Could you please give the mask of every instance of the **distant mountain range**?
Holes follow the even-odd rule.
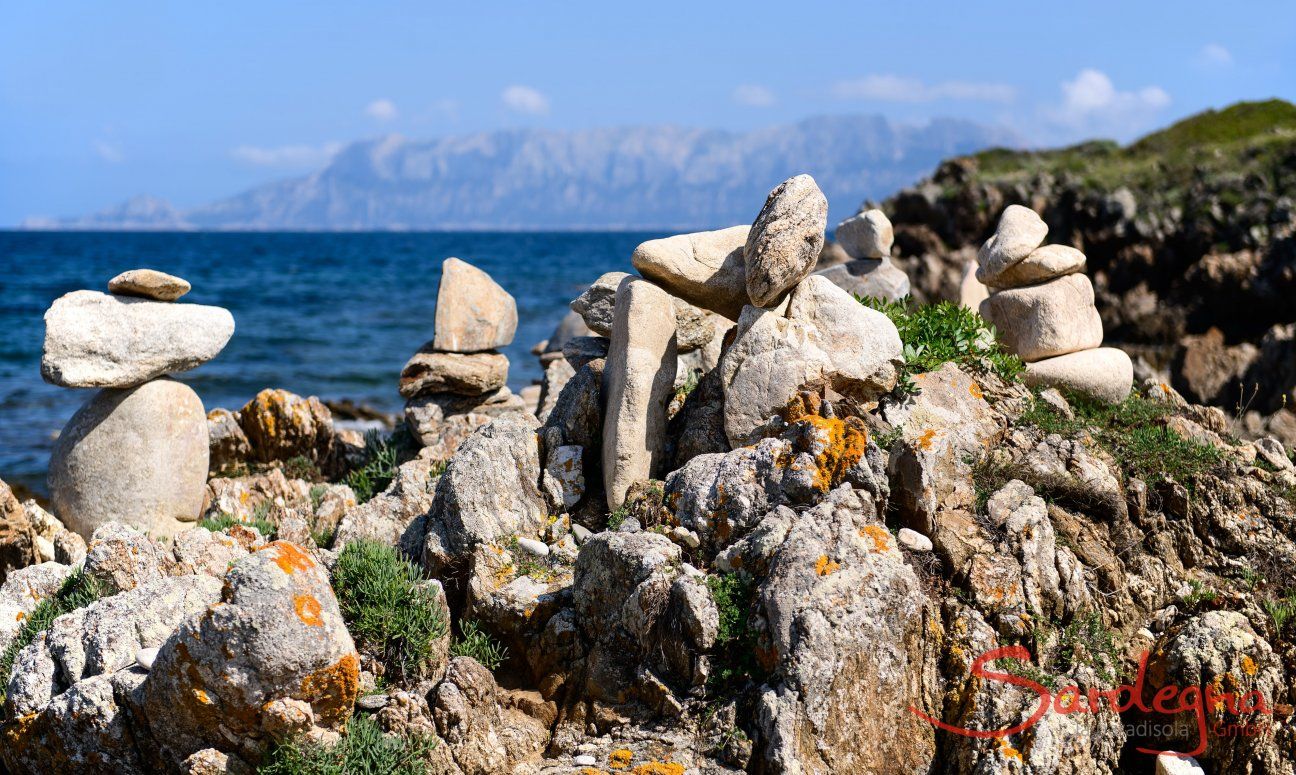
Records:
[[[80,229],[345,230],[709,228],[752,221],[770,188],[795,173],[812,173],[830,201],[832,222],[850,215],[864,199],[879,200],[930,172],[942,158],[1020,142],[1010,131],[960,120],[938,119],[921,126],[895,124],[879,116],[813,117],[793,125],[743,132],[652,126],[563,131],[518,128],[417,142],[395,136],[350,144],[317,173],[262,185],[232,197],[185,211],[152,197],[139,197],[87,217],[25,222],[27,228]]]

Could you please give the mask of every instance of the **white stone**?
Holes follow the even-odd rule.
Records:
[[[894,240],[894,233],[892,224],[884,213],[877,209],[870,209],[850,217],[840,223],[834,231],[834,240],[854,259],[881,258],[890,256]]]
[[[538,557],[547,557],[550,551],[548,545],[538,540],[524,537],[517,538],[517,546],[528,553]]]
[[[933,545],[931,539],[914,530],[907,528],[901,528],[898,532],[897,539],[900,544],[914,552],[923,553],[932,551]]]
[[[582,544],[593,534],[590,530],[579,524],[573,522],[572,527],[572,534],[578,543]]]
[[[1012,265],[1024,259],[1042,244],[1048,233],[1048,227],[1035,211],[1020,205],[1009,205],[1002,215],[996,231],[984,244],[978,254],[979,266],[991,276],[998,275]]]
[[[1157,755],[1156,762],[1156,775],[1205,775],[1204,769],[1193,757],[1183,754],[1164,752]]]
[[[674,295],[700,307],[711,310],[730,319],[736,319],[749,300],[747,292],[744,259],[744,249],[750,230],[749,226],[735,226],[720,230],[679,235],[644,242],[637,247],[632,256],[632,265],[646,278],[653,281]],[[588,323],[591,315],[582,312]]]
[[[457,258],[451,257],[443,261],[435,314],[435,332],[433,343],[435,349],[446,352],[478,352],[503,347],[513,342],[518,320],[515,300],[485,272]]]
[[[575,756],[572,763],[576,766],[589,766],[591,767],[597,764],[597,760],[594,756],[586,754]]]
[[[1083,271],[1086,265],[1086,257],[1081,251],[1069,246],[1054,244],[1040,247],[1033,251],[1024,259],[1008,266],[997,273],[993,273],[984,267],[977,270],[976,279],[988,286],[996,288],[1013,288],[1041,283],[1049,280]]]
[[[109,280],[108,288],[111,293],[119,295],[137,296],[162,301],[174,301],[187,293],[191,288],[191,284],[179,277],[151,269],[136,269],[126,271]]]
[[[990,295],[987,287],[977,279],[977,265],[975,260],[969,260],[964,266],[959,289],[959,303],[963,306],[974,311],[978,311],[981,303]]]
[[[1081,274],[1073,274],[1038,285],[997,291],[980,304],[980,315],[996,327],[999,337],[1007,349],[1029,362],[1098,347],[1102,341],[1102,323],[1094,304],[1094,292],[1088,277]]]
[[[155,660],[159,652],[159,648],[142,648],[136,651],[135,658],[136,663],[145,670],[151,670]]]
[[[1133,364],[1128,355],[1118,348],[1100,347],[1028,363],[1022,379],[1029,386],[1065,387],[1111,403],[1119,403],[1129,395],[1133,384]]]
[[[227,309],[211,306],[173,303],[104,294],[93,291],[75,291],[57,299],[44,316],[46,328],[40,373],[47,382],[64,387],[131,387],[165,374],[187,371],[217,356],[234,333],[234,319]]]

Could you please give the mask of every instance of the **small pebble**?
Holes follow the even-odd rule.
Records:
[[[159,301],[174,301],[184,295],[191,289],[191,285],[183,279],[169,274],[149,269],[137,269],[124,272],[111,279],[107,285],[111,294],[141,297]]]
[[[146,670],[151,670],[154,663],[159,652],[159,648],[141,648],[136,652],[135,659],[137,664]]]
[[[576,756],[573,761],[575,766],[593,766],[597,763],[597,759],[593,756],[586,754],[584,755]]]
[[[388,704],[389,700],[388,696],[384,692],[362,696],[356,702],[357,707],[366,710],[374,711],[383,708]]]
[[[908,528],[901,528],[898,533],[898,540],[901,545],[915,552],[923,553],[932,551],[933,545],[932,541],[927,537],[918,532]]]
[[[577,542],[582,544],[593,534],[590,530],[579,524],[572,523],[572,534],[575,538]]]
[[[540,557],[548,556],[550,551],[548,546],[544,543],[535,539],[525,538],[518,538],[517,543],[519,548],[533,555]]]

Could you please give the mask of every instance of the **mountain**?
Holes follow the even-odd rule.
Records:
[[[945,157],[1018,142],[1010,131],[941,118],[922,126],[894,124],[879,116],[814,117],[795,124],[742,133],[670,126],[608,128],[576,131],[517,129],[417,141],[394,136],[351,144],[336,155],[326,167],[307,176],[279,181],[179,214],[153,199],[147,209],[131,203],[92,216],[31,225],[49,228],[165,228],[274,230],[585,229],[714,227],[752,221],[770,188],[795,173],[810,172],[828,195],[834,220],[848,216],[864,197],[878,199],[918,179]]]

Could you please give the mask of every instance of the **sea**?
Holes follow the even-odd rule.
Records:
[[[239,408],[263,388],[274,387],[327,400],[348,400],[389,413],[398,413],[404,403],[397,391],[398,374],[409,357],[433,335],[436,297],[442,259],[456,256],[484,270],[517,299],[519,319],[517,336],[504,351],[510,360],[510,387],[517,390],[541,378],[540,367],[530,348],[548,337],[583,288],[607,270],[630,271],[630,255],[638,242],[663,235],[648,233],[125,233],[0,231],[0,478],[44,495],[49,454],[60,429],[93,391],[50,386],[39,376],[45,312],[56,298],[77,289],[106,290],[108,279],[129,268],[152,268],[184,277],[194,288],[178,302],[217,305],[231,310],[236,322],[235,334],[218,358],[175,377],[193,387],[208,408]]]

